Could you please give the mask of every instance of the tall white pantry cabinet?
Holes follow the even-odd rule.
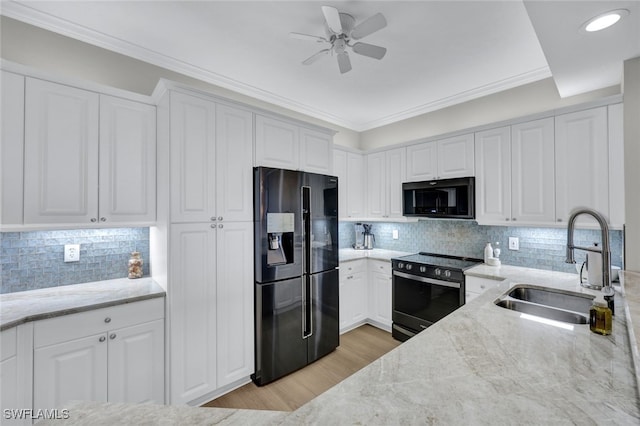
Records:
[[[196,404],[211,399],[247,379],[254,369],[253,327],[253,113],[238,106],[223,103],[204,94],[170,88],[162,95],[158,107],[158,188],[162,188],[158,195],[158,226],[151,231],[153,264],[156,268],[151,274],[166,285],[168,310],[168,404]]]

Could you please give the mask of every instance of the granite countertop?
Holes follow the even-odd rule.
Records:
[[[23,323],[74,313],[153,298],[165,296],[165,291],[151,278],[143,278],[132,280],[125,278],[93,282],[4,294],[0,294],[0,332]]]
[[[481,265],[468,270],[466,274],[504,280],[472,301],[292,413],[278,413],[261,411],[166,407],[145,405],[80,402],[69,405],[71,419],[60,420],[60,424],[139,424],[141,414],[148,424],[381,424],[469,424],[480,425],[599,424],[624,425],[640,423],[640,407],[632,354],[637,348],[630,338],[627,327],[637,316],[640,305],[640,274],[621,273],[622,283],[627,289],[617,288],[613,335],[600,336],[590,332],[588,325],[577,325],[568,330],[526,320],[517,312],[495,306],[493,301],[515,284],[530,283],[582,292],[591,292],[579,286],[577,275],[503,265],[499,268]]]
[[[389,261],[393,258],[413,254],[408,252],[381,249],[361,250],[356,250],[351,248],[339,249],[339,261],[342,262],[352,261],[354,260],[371,258],[372,259]]]

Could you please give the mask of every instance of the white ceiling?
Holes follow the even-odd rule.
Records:
[[[151,1],[3,1],[1,14],[148,62],[358,131],[366,130],[492,93],[553,76],[562,96],[568,96],[620,83],[623,59],[640,56],[640,13],[638,1],[463,1]],[[353,70],[341,75],[334,57],[326,57],[306,67],[301,62],[325,46],[314,42],[289,38],[289,32],[325,35],[321,5],[331,5],[354,16],[357,23],[380,11],[387,18],[388,26],[360,41],[387,47],[387,55],[380,61],[350,53]],[[617,26],[595,35],[579,32],[580,25],[593,15],[623,6],[632,12]]]

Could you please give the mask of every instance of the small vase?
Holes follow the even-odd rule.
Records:
[[[128,278],[132,279],[139,278],[143,277],[143,261],[140,252],[135,251],[131,253],[131,257],[128,262]]]

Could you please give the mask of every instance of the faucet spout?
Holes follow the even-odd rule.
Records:
[[[574,249],[590,251],[594,251],[593,249],[586,247],[574,246],[574,230],[577,217],[583,214],[589,215],[595,218],[599,225],[601,231],[602,247],[602,275],[603,281],[602,286],[602,290],[605,295],[611,295],[614,293],[611,285],[611,255],[609,233],[609,228],[606,220],[603,215],[592,209],[582,208],[572,212],[568,221],[567,236],[566,259],[566,263],[575,263],[574,253]]]

